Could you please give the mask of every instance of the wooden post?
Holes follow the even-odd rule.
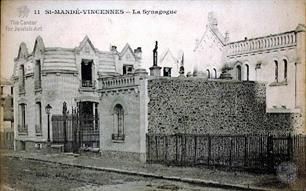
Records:
[[[244,150],[244,166],[247,167],[248,167],[248,137],[246,136],[243,138],[245,139],[244,144],[245,142],[244,147],[245,147]]]
[[[170,161],[167,160],[168,150],[168,137],[166,134],[164,137],[164,144],[165,142],[164,149],[165,153],[164,157],[164,161],[167,163]]]
[[[208,154],[207,165],[210,165],[211,153],[211,138],[209,134],[208,137]]]
[[[176,149],[176,160],[175,158],[177,164],[178,162],[178,136],[176,133],[175,135]]]
[[[197,160],[197,135],[194,135],[194,166],[196,164]]]
[[[267,158],[268,158],[267,162],[268,166],[268,170],[272,172],[274,170],[274,166],[273,151],[273,136],[271,135],[269,135],[267,141]]]
[[[230,139],[230,148],[229,161],[229,165],[231,168],[232,164],[232,153],[233,141],[231,136]]]

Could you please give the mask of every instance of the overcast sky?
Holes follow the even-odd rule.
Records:
[[[129,43],[133,49],[139,46],[143,49],[143,66],[147,68],[152,65],[152,50],[154,47],[154,41],[158,39],[159,45],[159,56],[167,47],[176,55],[179,50],[183,50],[185,54],[185,63],[187,71],[191,71],[193,62],[192,51],[194,47],[196,38],[200,38],[204,31],[207,20],[208,12],[213,11],[217,17],[219,29],[223,33],[228,30],[231,41],[260,36],[292,30],[300,23],[305,24],[305,1],[301,0],[273,1],[273,0],[239,1],[222,1],[131,1],[117,1],[113,2],[107,1],[25,1],[1,2],[1,76],[9,78],[12,74],[14,59],[17,56],[19,44],[24,41],[28,48],[29,52],[32,52],[35,38],[40,34],[43,39],[46,47],[60,47],[73,48],[77,46],[87,34],[96,48],[100,50],[109,50],[110,44],[116,45],[120,51],[126,43]],[[176,10],[178,14],[172,15],[135,15],[131,14],[113,15],[45,15],[43,11],[49,9],[122,9],[126,11],[139,10]],[[42,31],[34,32],[23,32],[7,31],[6,26],[13,26],[10,20],[21,20],[19,19],[37,21],[37,26],[42,26]],[[20,18],[17,9],[25,4],[30,10],[29,16],[25,18]],[[34,15],[34,10],[40,10],[41,15]]]

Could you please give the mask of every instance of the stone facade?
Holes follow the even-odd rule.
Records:
[[[158,134],[190,133],[193,134],[229,134],[233,135],[246,134],[262,134],[271,133],[275,134],[292,133],[305,133],[303,129],[303,117],[299,114],[266,114],[266,103],[265,99],[266,91],[265,84],[252,82],[245,82],[221,80],[207,80],[199,78],[172,78],[170,79],[153,79],[148,81],[148,92],[150,101],[148,108],[149,109],[148,128],[149,133]]]
[[[50,120],[54,114],[62,114],[63,106],[63,102],[67,102],[67,108],[69,109],[76,106],[80,103],[90,103],[93,107],[91,115],[98,115],[96,108],[99,104],[98,86],[97,81],[99,77],[105,77],[123,75],[133,73],[135,69],[140,68],[141,58],[141,47],[138,48],[133,51],[127,43],[122,51],[118,52],[116,47],[112,46],[110,51],[101,51],[95,48],[90,39],[86,36],[78,47],[72,48],[45,47],[42,39],[40,36],[36,38],[33,50],[30,54],[25,44],[21,42],[18,55],[15,59],[13,78],[14,84],[14,115],[16,123],[14,125],[16,145],[16,149],[23,148],[28,149],[36,143],[46,143],[48,138],[48,131],[47,127],[48,121],[47,115],[45,112],[45,107],[48,103],[52,106]],[[52,124],[50,121],[50,138],[52,142]]]
[[[147,101],[148,103],[147,94],[147,73],[137,69],[133,75],[113,77],[109,78],[100,78],[99,81],[100,86],[99,91],[101,98],[99,105],[99,110],[101,122],[100,125],[100,146],[102,155],[128,158],[135,160],[145,161],[146,145],[147,121]],[[122,107],[121,117],[119,117],[116,109],[118,106]]]
[[[304,109],[305,63],[305,25],[298,25],[296,29],[286,32],[248,39],[247,37],[240,41],[230,42],[228,32],[224,36],[219,32],[216,18],[213,13],[209,13],[208,23],[205,31],[201,39],[197,41],[196,46],[194,50],[196,59],[195,68],[196,72],[200,71],[205,73],[210,78],[220,77],[222,70],[226,67],[234,80],[247,81],[257,81],[267,83],[266,97],[267,101],[266,110],[271,113],[304,113]],[[284,95],[287,99],[283,99]],[[217,75],[214,75],[215,71]]]

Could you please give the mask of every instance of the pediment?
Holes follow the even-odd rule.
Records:
[[[92,43],[90,39],[89,39],[87,35],[82,41],[79,46],[78,49],[80,53],[87,55],[91,55],[95,53],[95,48]]]
[[[129,45],[130,44],[126,44],[124,48],[123,49],[120,54],[121,60],[130,61],[135,61],[135,55],[133,51]]]
[[[43,40],[41,37],[42,36],[38,36],[35,41],[33,52],[35,56],[37,56],[41,55],[44,51],[45,48]]]
[[[28,56],[28,51],[25,43],[23,42],[22,42],[19,47],[18,55],[17,58],[20,59],[26,59]]]

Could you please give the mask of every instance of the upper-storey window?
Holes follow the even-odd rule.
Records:
[[[285,59],[283,60],[284,64],[284,80],[287,81],[287,60]]]
[[[123,68],[123,75],[132,74],[134,69],[133,66],[134,65],[124,65]]]
[[[241,67],[239,64],[236,68],[237,68],[237,78],[240,82],[242,80],[242,76]]]
[[[19,73],[20,71],[19,78],[19,92],[21,93],[25,92],[25,70],[24,65],[22,65],[21,64],[20,69]]]
[[[213,69],[214,73],[214,78],[217,79],[218,78],[217,75],[217,71],[214,67]]]
[[[274,64],[275,62],[275,80],[277,83],[279,79],[278,72],[278,63],[275,59]]]
[[[35,89],[38,90],[36,89],[41,89],[41,64],[40,60],[37,60],[35,64],[35,71],[34,76],[35,82],[34,80]]]
[[[83,59],[81,63],[81,79],[82,87],[92,87],[93,85],[92,73],[92,69],[93,61],[91,60]]]
[[[249,65],[248,64],[244,65],[246,66],[246,80],[249,81]]]
[[[211,78],[209,69],[207,69],[207,77],[210,78]]]
[[[169,77],[171,77],[171,67],[165,67],[164,66],[163,71],[164,76]]]

